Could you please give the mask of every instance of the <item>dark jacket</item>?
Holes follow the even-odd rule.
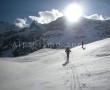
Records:
[[[68,55],[71,51],[70,48],[66,48],[65,51]]]

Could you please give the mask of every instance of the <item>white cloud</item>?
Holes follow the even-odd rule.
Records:
[[[27,19],[25,18],[26,19],[17,18],[15,24],[17,27],[22,28],[30,26],[27,24]]]
[[[89,19],[100,20],[106,20],[110,19],[109,17],[104,17],[101,15],[97,14],[94,14],[89,16],[84,16]]]
[[[35,16],[29,16],[29,18],[33,21],[37,21],[37,22],[42,24],[49,23],[53,21],[62,16],[63,16],[63,14],[57,10],[53,9],[50,11],[45,11],[37,13],[39,14],[39,17]]]

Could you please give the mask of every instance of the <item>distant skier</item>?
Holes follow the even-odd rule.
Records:
[[[85,49],[84,45],[84,41],[82,41],[81,46],[82,44],[82,49]]]
[[[68,46],[65,50],[66,54],[67,58],[66,56],[66,61],[63,65],[63,66],[69,63],[69,56],[71,51],[69,47]]]

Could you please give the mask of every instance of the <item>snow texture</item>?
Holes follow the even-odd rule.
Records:
[[[66,56],[64,52],[64,50],[60,49],[59,50],[47,49],[43,49],[26,56],[19,57],[13,58],[0,58],[0,90],[109,90],[110,88],[110,46],[109,48],[110,42],[110,38],[108,38],[103,40],[92,43],[85,45],[85,50],[82,49],[81,46],[77,46],[77,47],[71,49],[72,51],[70,57],[70,63],[64,67],[62,65],[65,61]]]

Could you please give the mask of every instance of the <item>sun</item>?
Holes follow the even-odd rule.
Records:
[[[64,16],[68,19],[67,20],[71,22],[75,22],[79,21],[79,20],[83,14],[83,10],[82,6],[76,3],[74,3],[69,5],[65,8],[64,12]]]

